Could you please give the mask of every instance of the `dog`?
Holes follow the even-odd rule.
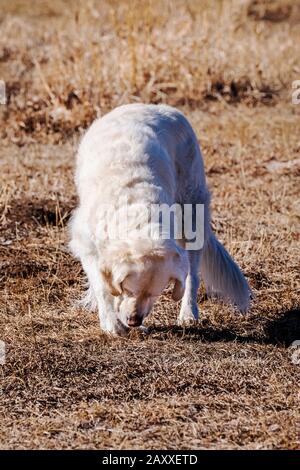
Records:
[[[98,311],[101,329],[113,335],[126,335],[132,327],[143,329],[143,321],[150,313],[154,303],[169,283],[174,283],[172,296],[175,301],[182,299],[178,323],[183,326],[199,319],[197,295],[201,277],[209,294],[219,296],[232,302],[240,311],[245,312],[249,307],[251,290],[240,269],[212,232],[210,221],[210,194],[206,183],[203,159],[195,133],[185,116],[177,109],[164,105],[129,104],[118,107],[93,123],[82,139],[78,151],[75,181],[79,197],[79,204],[72,217],[70,225],[71,238],[70,245],[72,252],[81,262],[88,279],[88,289],[83,302],[85,306]],[[174,231],[174,219],[167,236],[163,237],[159,231],[165,232],[160,216],[153,219],[143,208],[165,206],[170,207],[175,204],[184,211],[190,205],[193,219],[197,206],[203,207],[201,229],[203,243],[195,248],[184,235],[179,238]],[[126,230],[118,236],[109,236],[115,219],[122,220],[127,209]],[[104,209],[110,208],[109,215]]]

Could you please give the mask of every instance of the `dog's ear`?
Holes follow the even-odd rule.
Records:
[[[175,251],[172,255],[172,278],[175,281],[172,296],[173,300],[178,301],[183,297],[185,289],[185,283],[188,271],[188,257],[186,251],[178,247],[177,246]]]
[[[122,294],[122,288],[121,283],[115,282],[114,281],[113,277],[112,272],[109,268],[104,268],[101,270],[101,274],[110,293],[114,296],[118,296]]]

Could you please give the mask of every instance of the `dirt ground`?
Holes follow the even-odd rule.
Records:
[[[0,78],[6,82],[7,105],[0,105],[1,136],[0,159],[0,338],[5,344],[5,364],[0,366],[0,449],[46,448],[51,449],[300,449],[300,375],[299,354],[290,345],[300,338],[299,216],[300,212],[300,104],[292,104],[292,82],[300,79],[300,3],[296,1],[149,1],[136,2],[96,1],[83,2],[0,0]],[[112,339],[100,332],[97,315],[80,309],[76,303],[84,289],[85,280],[79,263],[69,255],[67,222],[77,201],[73,181],[74,159],[79,137],[92,120],[119,104],[132,101],[165,102],[180,108],[192,122],[201,144],[212,197],[213,225],[219,237],[244,270],[255,295],[251,311],[244,317],[229,306],[207,298],[203,289],[199,292],[200,324],[189,328],[175,326],[179,307],[166,290],[148,321],[151,333],[145,338],[133,333],[128,339]]]

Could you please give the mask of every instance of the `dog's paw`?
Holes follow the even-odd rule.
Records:
[[[199,310],[197,305],[192,305],[194,306],[185,306],[181,308],[179,316],[177,320],[177,324],[180,326],[191,326],[196,324],[199,320]]]
[[[185,327],[189,327],[194,326],[199,323],[199,319],[195,319],[194,317],[192,318],[178,318],[177,323],[178,326]]]
[[[107,325],[101,325],[102,330],[107,334],[110,336],[118,337],[122,337],[127,336],[129,332],[129,328],[124,325],[120,322],[116,322],[118,323]]]

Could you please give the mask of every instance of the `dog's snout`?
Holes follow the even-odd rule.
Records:
[[[142,317],[137,315],[132,315],[127,318],[128,326],[131,327],[137,327],[141,325],[142,323]]]

